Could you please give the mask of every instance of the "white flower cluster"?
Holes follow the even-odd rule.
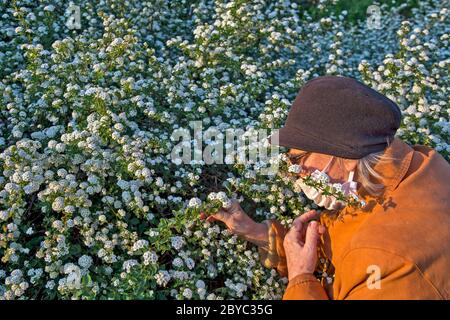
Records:
[[[196,208],[200,207],[202,203],[200,199],[196,197],[195,197],[191,199],[190,198],[188,205],[188,207],[192,208]]]
[[[228,197],[225,192],[222,191],[217,193],[213,192],[209,193],[207,197],[209,201],[210,200],[217,200],[221,203],[223,208],[227,209],[231,207],[232,203],[232,202]]]
[[[171,244],[174,249],[177,250],[181,249],[181,248],[185,243],[183,237],[177,236],[171,238]]]
[[[90,256],[86,255],[82,255],[78,260],[78,265],[85,269],[89,269],[89,268],[92,264],[93,260]]]
[[[276,218],[286,225],[313,205],[293,192],[291,181],[278,175],[264,176],[257,172],[265,163],[276,164],[280,158],[240,165],[228,162],[241,151],[258,147],[256,143],[243,146],[225,160],[226,165],[206,165],[197,151],[189,164],[171,162],[170,153],[178,142],[173,140],[172,133],[180,128],[189,133],[191,120],[219,130],[242,128],[247,131],[280,128],[299,89],[309,79],[325,74],[354,76],[393,99],[402,109],[404,120],[397,134],[407,142],[424,144],[437,149],[448,161],[450,133],[448,100],[449,36],[448,10],[443,0],[417,1],[408,21],[402,15],[406,5],[381,5],[381,29],[370,29],[365,22],[348,21],[346,12],[339,12],[334,0],[307,1],[301,7],[294,1],[160,1],[158,7],[151,1],[78,1],[83,19],[82,29],[74,30],[67,27],[67,2],[52,0],[42,1],[1,1],[0,38],[0,294],[0,299],[229,299],[280,299],[286,286],[286,280],[260,264],[257,248],[218,226],[193,216],[209,201],[228,209],[235,197],[246,208],[257,208],[250,215],[257,220]],[[199,144],[198,135],[183,142],[186,147]],[[320,14],[312,14],[305,8],[315,4]],[[218,143],[211,137],[203,140],[210,148]],[[301,168],[293,166],[288,170],[295,173]]]
[[[296,164],[292,165],[291,164],[288,168],[288,172],[296,173],[300,173],[301,169],[301,166]]]

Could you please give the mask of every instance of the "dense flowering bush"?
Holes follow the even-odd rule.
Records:
[[[223,226],[198,220],[198,211],[206,208],[211,211],[229,205],[229,198],[238,198],[243,208],[256,220],[277,218],[287,225],[296,216],[313,207],[301,194],[293,192],[292,181],[280,175],[260,175],[253,164],[204,165],[200,162],[174,164],[169,153],[178,142],[170,138],[174,129],[189,128],[189,121],[200,121],[205,128],[278,128],[283,124],[291,103],[304,82],[318,75],[337,74],[356,77],[396,101],[403,111],[404,119],[398,135],[408,142],[429,145],[449,159],[448,82],[450,61],[448,12],[444,1],[419,1],[419,7],[412,10],[413,19],[406,21],[399,13],[403,5],[382,6],[381,29],[369,29],[365,21],[354,24],[347,23],[345,13],[333,14],[333,2],[320,0],[318,18],[311,17],[298,1],[268,1],[264,0],[210,1],[73,1],[80,7],[82,28],[72,30],[66,26],[69,3],[60,1],[0,0],[0,299],[127,299],[131,298],[150,299],[276,299],[281,297],[287,280],[259,264],[257,248],[232,235]]]

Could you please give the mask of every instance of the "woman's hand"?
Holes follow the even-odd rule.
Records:
[[[260,246],[265,245],[268,240],[268,231],[267,226],[263,223],[258,223],[251,219],[243,210],[237,200],[232,200],[232,203],[229,209],[221,208],[218,212],[207,217],[204,213],[201,213],[200,218],[209,222],[218,221],[223,222],[232,233],[237,235],[248,241]]]
[[[318,213],[312,210],[297,217],[294,221],[291,228],[285,236],[283,243],[285,252],[288,271],[288,279],[290,281],[300,274],[312,274],[315,270],[317,262],[317,247],[318,241],[326,229],[316,221],[313,221],[308,224],[310,220],[318,217]]]

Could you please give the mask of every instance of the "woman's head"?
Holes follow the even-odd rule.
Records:
[[[331,183],[345,183],[349,176],[350,172],[355,171],[354,180],[360,183],[365,191],[372,196],[377,196],[381,194],[385,186],[382,183],[382,173],[375,171],[374,166],[379,162],[385,162],[393,159],[382,151],[369,154],[359,159],[351,159],[324,154],[315,152],[311,152],[295,148],[291,148],[287,153],[289,159],[292,164],[297,164],[301,165],[303,170],[307,172],[312,172],[316,169],[320,171],[324,170],[328,164],[327,172]]]
[[[327,172],[331,182],[346,182],[351,171],[355,173],[354,179],[361,184],[367,193],[378,196],[384,188],[381,173],[374,170],[375,163],[391,160],[384,152],[394,138],[396,131],[400,126],[402,114],[399,108],[394,102],[378,92],[353,78],[337,76],[324,76],[310,80],[302,87],[294,101],[285,124],[281,129],[270,138],[271,143],[290,148],[290,155],[300,155],[308,151],[303,160],[305,169],[322,171],[331,159],[335,156]]]
[[[353,78],[337,76],[318,77],[307,82],[301,89],[293,102],[284,126],[270,139],[272,143],[291,148],[325,154],[330,154],[347,159],[360,159],[368,155],[382,151],[387,147],[386,138],[391,142],[401,122],[401,111],[396,104],[385,96]]]

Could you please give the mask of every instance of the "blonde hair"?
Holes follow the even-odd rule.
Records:
[[[357,180],[361,183],[363,188],[370,194],[374,196],[379,196],[383,191],[385,187],[382,183],[372,181],[375,180],[382,181],[383,175],[373,169],[374,164],[381,163],[391,161],[397,159],[384,153],[385,151],[378,152],[372,153],[358,160],[357,167]],[[387,137],[387,144],[389,147],[390,143],[389,137]],[[341,164],[343,159],[340,157]]]

